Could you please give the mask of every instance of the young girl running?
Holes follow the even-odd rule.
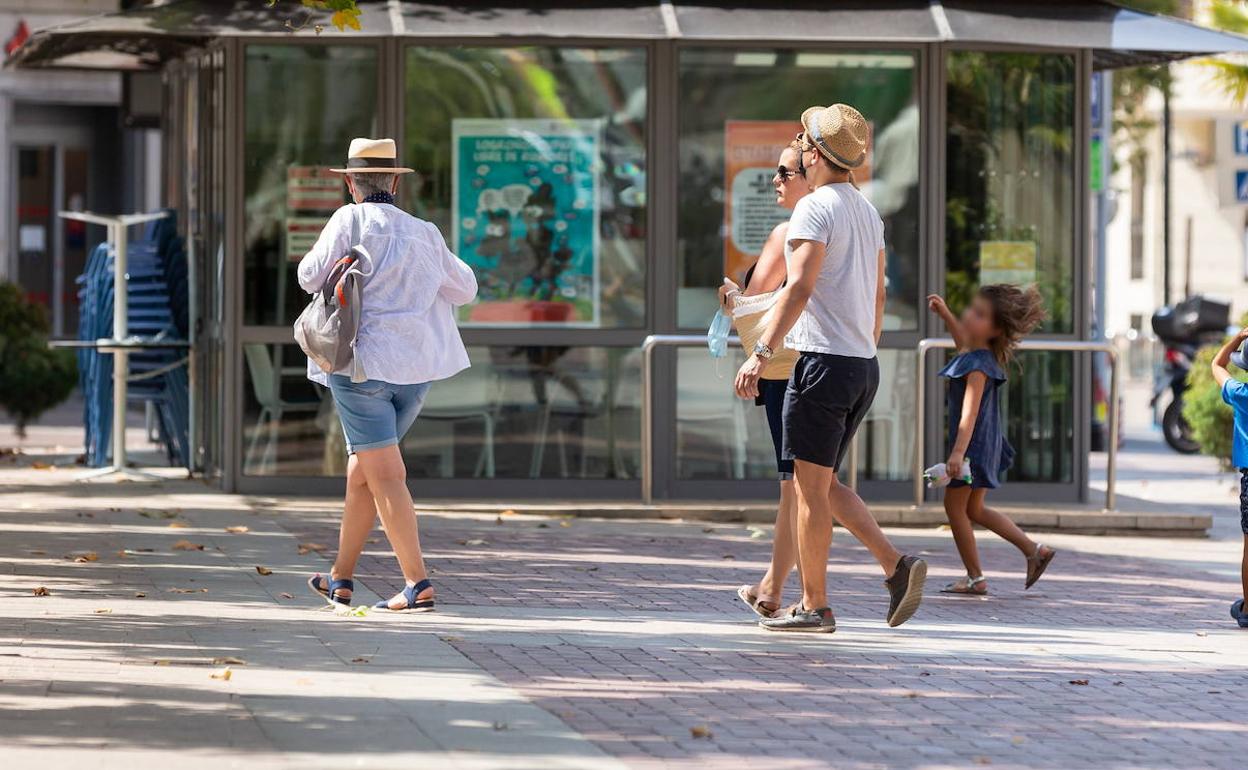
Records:
[[[967,576],[943,588],[942,593],[985,595],[989,590],[981,569],[972,524],[977,524],[992,531],[1018,548],[1028,560],[1025,588],[1030,588],[1043,573],[1057,552],[1032,540],[1004,514],[985,506],[986,492],[999,486],[999,474],[1011,466],[1015,451],[1006,440],[1000,414],[1000,390],[1007,380],[1005,371],[1020,340],[1045,318],[1040,295],[1034,287],[1024,290],[1012,285],[998,284],[981,287],[959,320],[939,295],[928,296],[928,307],[944,320],[958,348],[956,356],[939,374],[949,379],[948,400],[950,453],[946,465],[951,482],[945,492],[944,505],[959,554],[967,570]],[[962,480],[968,467],[972,478],[970,484]]]

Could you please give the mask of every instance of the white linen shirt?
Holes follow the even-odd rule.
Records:
[[[311,295],[319,291],[333,264],[352,248],[352,218],[359,221],[360,241],[372,257],[372,273],[361,280],[361,313],[355,352],[366,378],[394,384],[418,384],[448,378],[471,365],[456,325],[454,308],[471,302],[477,293],[477,280],[471,268],[451,252],[437,227],[392,205],[371,203],[344,205],[333,214],[312,249],[301,259],[297,270],[299,285]],[[328,375],[309,359],[308,379],[327,386]]]

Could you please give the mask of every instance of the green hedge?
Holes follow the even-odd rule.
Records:
[[[1187,379],[1188,388],[1185,394],[1183,415],[1203,453],[1217,458],[1224,468],[1231,468],[1231,457],[1233,422],[1233,411],[1222,400],[1220,390],[1212,375],[1211,363],[1220,345],[1204,347],[1198,351]],[[1237,378],[1248,383],[1248,373],[1232,365],[1227,368]],[[1239,320],[1241,325],[1248,325],[1248,314]]]
[[[27,424],[49,409],[61,403],[70,395],[77,383],[75,355],[67,350],[53,350],[47,346],[49,327],[44,308],[40,305],[27,301],[18,287],[10,283],[0,283],[0,398],[0,405],[14,420],[18,437],[25,437]]]

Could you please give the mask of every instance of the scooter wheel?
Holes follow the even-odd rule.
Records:
[[[1192,438],[1190,427],[1182,415],[1183,401],[1176,399],[1169,404],[1163,414],[1162,425],[1163,436],[1166,444],[1177,452],[1184,454],[1194,454],[1200,451],[1199,444]]]

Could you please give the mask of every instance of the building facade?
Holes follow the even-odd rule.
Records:
[[[774,495],[774,461],[762,410],[733,397],[730,380],[740,358],[713,361],[703,348],[663,349],[655,355],[653,411],[644,415],[641,346],[649,334],[704,334],[723,276],[738,277],[756,256],[764,234],[785,215],[773,205],[768,182],[805,106],[841,101],[856,105],[873,125],[869,165],[857,178],[887,225],[887,290],[879,393],[857,444],[857,480],[870,496],[906,498],[920,431],[933,462],[943,450],[942,390],[928,386],[927,424],[915,425],[916,379],[933,381],[940,361],[916,362],[918,340],[946,333],[924,306],[927,292],[943,292],[958,309],[980,283],[1003,281],[1038,284],[1050,313],[1036,340],[1086,339],[1090,321],[1088,192],[1089,84],[1093,69],[1215,44],[1209,39],[1148,44],[1137,32],[1128,51],[1109,43],[1123,11],[1105,3],[894,3],[878,10],[793,0],[782,8],[680,3],[553,3],[526,10],[510,4],[363,3],[362,30],[289,33],[283,21],[199,3],[208,21],[181,31],[159,6],[37,40],[27,62],[52,62],[95,40],[157,60],[164,79],[164,204],[177,209],[188,243],[197,300],[194,363],[197,468],[232,490],[328,490],[341,484],[345,457],[330,399],[307,381],[290,326],[305,301],[293,269],[345,192],[327,168],[339,163],[354,136],[393,136],[414,173],[404,182],[399,205],[437,224],[454,250],[478,270],[482,296],[459,317],[474,367],[431,391],[424,413],[401,447],[422,497],[635,498],[642,463],[649,463],[659,498],[760,499]],[[1010,438],[1020,453],[1005,494],[1025,499],[1080,500],[1086,496],[1091,374],[1085,355],[1028,351],[1005,397]],[[653,457],[642,458],[642,419],[654,432]]]

